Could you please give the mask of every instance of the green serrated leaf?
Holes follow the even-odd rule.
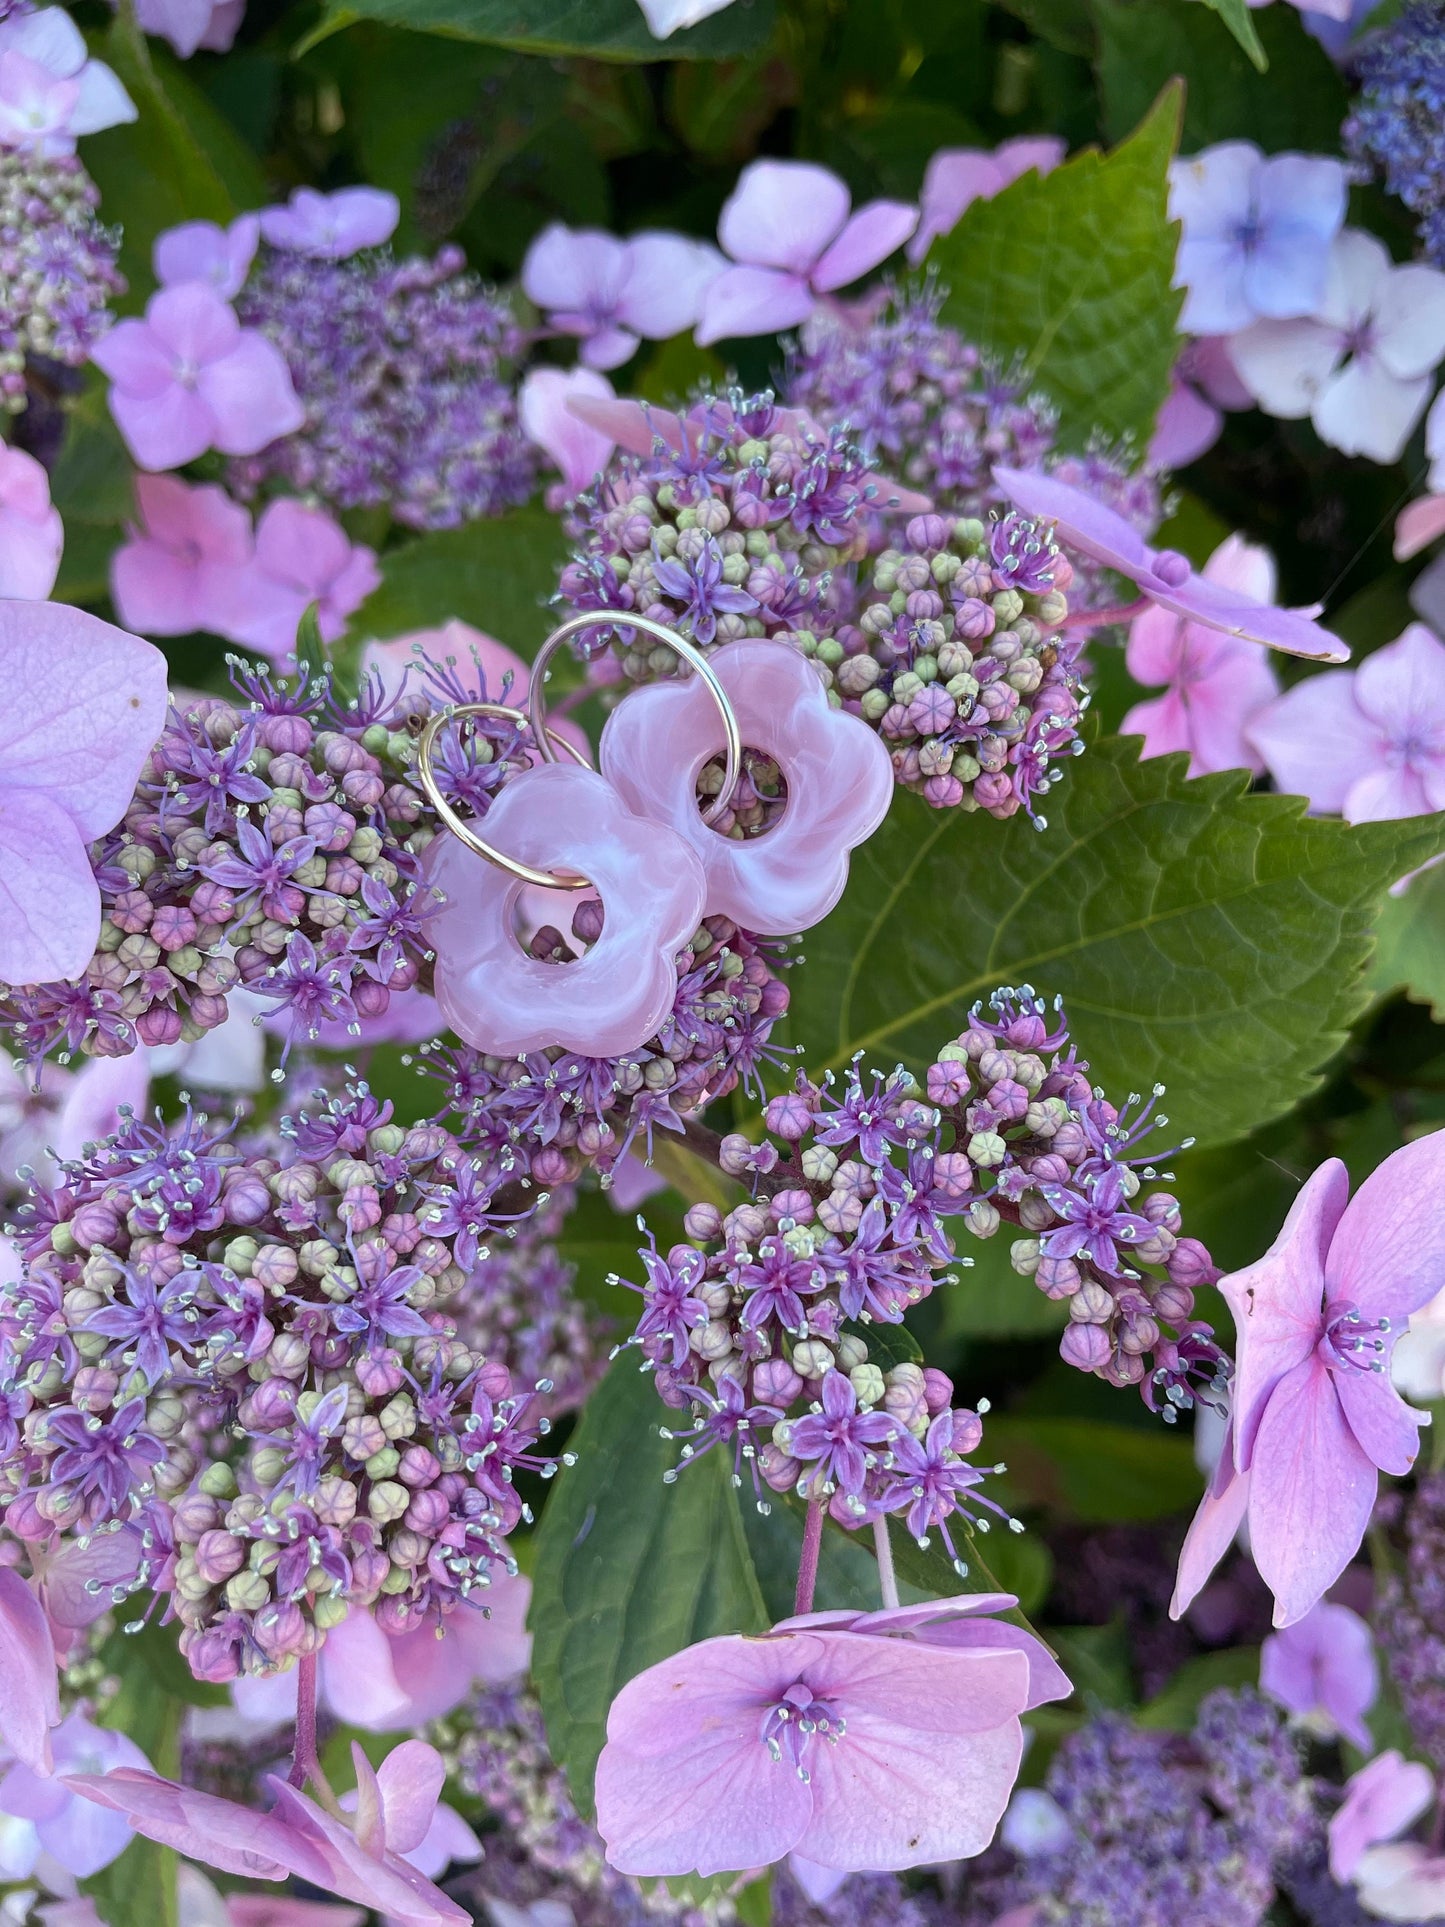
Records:
[[[1108,155],[1089,150],[1044,177],[1029,174],[993,198],[976,200],[953,231],[936,242],[928,258],[950,290],[943,317],[983,346],[1023,364],[1025,379],[1040,386],[1059,408],[1062,438],[1079,447],[1098,432],[1146,444],[1167,391],[1178,344],[1174,325],[1183,296],[1172,287],[1177,232],[1167,213],[1167,171],[1177,143],[1181,109],[1180,88],[1169,86],[1133,135]]]
[[[155,285],[150,256],[155,238],[163,229],[194,218],[226,224],[244,209],[265,205],[269,198],[262,166],[228,121],[184,73],[179,63],[147,39],[136,24],[133,9],[124,7],[105,33],[94,38],[95,51],[113,68],[137,105],[137,120],[87,137],[85,163],[101,191],[103,218],[123,223],[120,264],[130,286],[126,307],[138,308]]]
[[[545,603],[555,591],[567,544],[558,519],[539,508],[523,508],[509,514],[425,535],[381,556],[382,582],[350,620],[352,634],[383,639],[460,618],[530,658],[552,625]]]
[[[550,1494],[538,1529],[532,1614],[533,1665],[552,1754],[566,1772],[574,1801],[584,1816],[593,1813],[593,1779],[610,1703],[625,1681],[691,1643],[719,1634],[762,1631],[771,1623],[747,1547],[729,1461],[721,1451],[710,1452],[686,1469],[678,1486],[664,1486],[663,1474],[677,1463],[678,1447],[659,1433],[668,1417],[650,1376],[639,1372],[635,1354],[623,1353],[590,1397],[571,1443],[578,1458]]]
[[[1254,22],[1253,15],[1245,0],[1207,0],[1207,4],[1218,14],[1257,70],[1262,73],[1267,70],[1269,63]]]
[[[1049,1636],[1064,1670],[1074,1685],[1076,1693],[1089,1704],[1112,1711],[1129,1708],[1135,1700],[1128,1637],[1121,1618],[1102,1626],[1080,1626],[1051,1629]]]
[[[138,1835],[134,1837],[118,1858],[96,1874],[78,1882],[80,1892],[93,1899],[98,1917],[109,1927],[179,1927],[178,1860],[174,1850]]]
[[[1413,1000],[1430,1005],[1436,1017],[1445,1022],[1445,865],[1415,879],[1402,895],[1385,898],[1376,924],[1376,950],[1369,969],[1370,986],[1381,995],[1403,987]]]
[[[1259,1648],[1230,1648],[1200,1655],[1184,1664],[1165,1688],[1139,1710],[1135,1723],[1146,1728],[1186,1732],[1193,1727],[1200,1703],[1209,1692],[1221,1687],[1234,1688],[1253,1684],[1258,1680]]]
[[[1059,1515],[1093,1524],[1154,1519],[1185,1511],[1198,1501],[1203,1481],[1194,1461],[1191,1440],[1159,1425],[1158,1430],[1063,1418],[1032,1418],[1026,1421],[998,1417],[988,1420],[986,1435],[989,1452],[997,1451],[1008,1467],[1007,1488],[1016,1503],[1042,1506]]]
[[[660,40],[653,36],[635,0],[348,0],[345,6],[331,6],[321,25],[303,42],[302,52],[336,30],[363,18],[547,56],[580,55],[601,60],[642,61],[733,58],[754,51],[770,38],[774,19],[774,0],[737,0],[720,15]]]
[[[1390,881],[1445,849],[1445,815],[1352,826],[1307,816],[1304,798],[1249,794],[1243,771],[1190,780],[1179,755],[1139,761],[1137,738],[1107,738],[1093,744],[1049,799],[1047,832],[1036,834],[1024,821],[928,810],[900,795],[884,827],[853,856],[850,884],[840,905],[808,938],[808,961],[792,985],[791,1036],[804,1046],[810,1074],[845,1064],[859,1049],[885,1065],[901,1059],[919,1071],[965,1023],[970,1006],[999,986],[1032,983],[1043,995],[1063,994],[1077,1046],[1103,1084],[1120,1097],[1167,1082],[1174,1134],[1222,1143],[1289,1109],[1319,1083],[1319,1072],[1370,998],[1364,972],[1378,908]]]
[[[1270,69],[1261,73],[1252,55],[1220,34],[1218,23],[1205,8],[1178,0],[1091,0],[1098,36],[1097,70],[1106,134],[1117,139],[1133,126],[1160,88],[1173,75],[1183,76],[1187,88],[1181,150],[1189,154],[1224,138],[1250,138],[1269,152],[1292,148],[1315,152],[1336,148],[1347,101],[1345,83],[1320,45],[1306,33],[1294,8],[1271,8],[1247,13]]]

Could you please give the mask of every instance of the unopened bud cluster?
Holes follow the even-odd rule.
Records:
[[[270,1151],[248,1154],[188,1119],[175,1136],[133,1122],[33,1197],[17,1231],[27,1266],[0,1325],[0,1498],[6,1530],[38,1559],[68,1554],[68,1572],[105,1606],[132,1593],[160,1592],[183,1627],[180,1645],[197,1677],[220,1681],[314,1652],[352,1604],[370,1605],[383,1628],[398,1633],[483,1595],[495,1569],[514,1570],[503,1542],[525,1511],[511,1480],[546,1427],[535,1394],[457,1335],[456,1309],[495,1222],[477,1196],[465,1154],[437,1125],[400,1126],[361,1086],[291,1121]]]
[[[108,305],[126,289],[117,267],[117,239],[96,219],[100,193],[75,155],[46,156],[28,149],[0,149],[0,413],[18,413],[26,407],[25,363],[32,356],[73,367],[82,365],[113,320]]]
[[[422,688],[394,703],[367,699],[352,709],[333,702],[325,682],[280,685],[245,671],[249,705],[200,696],[175,707],[123,821],[91,849],[103,912],[98,948],[80,981],[13,989],[0,1008],[0,1020],[32,1064],[57,1045],[99,1056],[124,1056],[138,1046],[193,1041],[227,1019],[229,992],[240,983],[275,1000],[297,1038],[313,1037],[328,1023],[352,1029],[385,1013],[393,995],[413,987],[428,960],[424,920],[434,906],[417,861],[438,825],[415,775],[416,741],[434,698]],[[467,814],[479,814],[506,779],[530,762],[526,735],[507,721],[488,718],[445,734],[436,759],[441,790]],[[471,700],[471,692],[437,687],[434,699]]]
[[[937,808],[982,809],[1001,819],[1024,809],[1042,824],[1035,807],[1060,774],[1056,759],[1079,752],[1077,726],[1085,701],[1076,664],[1079,646],[1061,633],[1071,568],[1046,529],[1012,513],[989,524],[928,513],[908,520],[903,546],[884,550],[874,564],[871,591],[856,622],[843,625],[829,650],[832,681],[848,709],[874,726],[890,750],[897,780]]]
[[[567,614],[602,608],[634,610],[674,628],[703,649],[738,638],[833,632],[829,598],[834,570],[866,553],[869,527],[890,492],[842,429],[818,429],[796,411],[777,407],[770,392],[748,397],[736,391],[699,400],[681,419],[682,448],[658,435],[652,454],[616,456],[596,489],[573,503],[571,514],[577,546],[561,577],[559,601]],[[637,683],[678,674],[678,659],[664,646],[610,624],[583,636],[581,653],[596,661],[611,643],[626,678]]]

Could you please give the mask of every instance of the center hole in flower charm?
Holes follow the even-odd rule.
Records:
[[[781,819],[787,806],[787,781],[780,766],[764,752],[744,746],[737,784],[727,807],[710,826],[718,833],[739,840],[752,840],[767,834]],[[700,773],[696,789],[699,811],[708,811],[722,790],[725,776],[725,761],[720,754],[705,765]]]
[[[524,953],[540,961],[564,965],[579,961],[602,934],[604,911],[601,899],[594,895],[528,885],[519,893],[512,906],[511,925],[513,936]]]

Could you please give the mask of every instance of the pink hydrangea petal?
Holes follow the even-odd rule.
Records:
[[[1351,1879],[1366,1848],[1399,1835],[1427,1810],[1434,1796],[1434,1783],[1426,1766],[1407,1761],[1392,1748],[1378,1755],[1349,1780],[1343,1803],[1330,1820],[1328,1828],[1330,1873],[1341,1883]]]
[[[0,655],[7,701],[0,713],[0,793],[22,788],[52,796],[87,840],[113,828],[125,811],[147,758],[164,725],[167,703],[165,658],[150,644],[88,614],[61,604],[0,604]]]
[[[261,516],[256,528],[255,553],[258,566],[263,573],[288,587],[320,594],[345,566],[351,549],[344,531],[325,511],[307,507],[291,498],[273,502]]]
[[[136,1769],[122,1768],[103,1775],[67,1775],[67,1785],[87,1798],[126,1816],[137,1832],[220,1870],[253,1879],[282,1880],[294,1871],[315,1884],[325,1884],[327,1869],[319,1855],[298,1853],[298,1845],[272,1815],[263,1815],[226,1800]]]
[[[1223,1450],[1207,1488],[1188,1529],[1180,1555],[1170,1610],[1171,1619],[1179,1619],[1197,1596],[1231,1546],[1244,1519],[1249,1499],[1250,1474],[1237,1472],[1234,1463],[1233,1422],[1231,1418]]]
[[[911,265],[919,265],[934,239],[951,232],[974,199],[992,197],[1005,183],[1005,174],[998,157],[982,149],[939,149],[928,162],[920,194],[920,222],[906,252]]]
[[[473,1830],[452,1807],[443,1802],[438,1805],[421,1842],[404,1855],[408,1863],[429,1879],[435,1880],[452,1864],[471,1864],[484,1858],[484,1847]]]
[[[194,566],[158,542],[141,539],[118,547],[111,560],[110,581],[112,598],[121,621],[130,628],[157,636],[185,635],[206,625],[197,601],[198,571]]]
[[[280,1824],[298,1861],[319,1862],[324,1870],[320,1879],[298,1867],[294,1869],[325,1890],[359,1902],[408,1927],[469,1926],[471,1917],[401,1858],[389,1852],[381,1859],[367,1852],[349,1828],[274,1775],[268,1780],[276,1801],[271,1818]]]
[[[798,1845],[799,1851],[823,1865],[883,1871],[975,1856],[991,1841],[1012,1792],[1022,1754],[1022,1731],[1015,1713],[988,1727],[937,1718],[941,1708],[963,1709],[971,1663],[980,1687],[989,1672],[1012,1675],[1013,1690],[997,1696],[1002,1705],[1027,1686],[1027,1665],[1020,1653],[949,1653],[917,1649],[922,1674],[932,1676],[934,1716],[928,1725],[914,1722],[929,1709],[926,1687],[917,1697],[905,1688],[904,1704],[891,1704],[885,1690],[877,1705],[857,1704],[857,1683],[848,1702],[846,1735],[837,1746],[813,1749],[813,1815]],[[903,1654],[910,1649],[885,1641]]]
[[[1345,1369],[1335,1372],[1336,1388],[1353,1436],[1374,1465],[1394,1476],[1404,1476],[1412,1468],[1419,1451],[1419,1429],[1429,1422],[1428,1415],[1420,1413],[1405,1403],[1384,1372]]]
[[[589,487],[605,466],[615,445],[611,436],[587,423],[569,404],[575,398],[585,396],[605,401],[613,399],[613,387],[603,374],[584,367],[568,371],[552,368],[532,368],[526,375],[519,394],[519,414],[523,428],[530,439],[544,450],[560,473],[565,491],[572,496]]]
[[[1323,1715],[1335,1729],[1367,1753],[1374,1746],[1364,1717],[1378,1694],[1378,1669],[1371,1630],[1358,1615],[1345,1606],[1322,1601],[1293,1626],[1267,1636],[1261,1648],[1259,1681],[1261,1689],[1298,1716]]]
[[[381,1793],[388,1850],[403,1855],[413,1852],[427,1836],[446,1777],[446,1768],[438,1751],[423,1741],[410,1739],[393,1748],[376,1771]]]
[[[92,350],[91,359],[118,387],[140,398],[154,398],[173,383],[175,376],[174,358],[143,320],[129,318],[118,321]]]
[[[1445,725],[1445,645],[1422,623],[1411,623],[1397,639],[1363,660],[1355,674],[1354,695],[1360,710],[1383,730],[1397,736],[1428,735]]]
[[[137,118],[137,107],[111,67],[97,60],[88,60],[77,76],[77,97],[68,117],[67,131],[70,135],[81,136],[133,121]]]
[[[976,1612],[922,1619],[915,1627],[912,1635],[920,1644],[955,1650],[1000,1650],[1022,1652],[1028,1662],[1029,1674],[1025,1710],[1073,1695],[1073,1685],[1043,1641],[1011,1623]],[[872,1615],[863,1630],[885,1630],[874,1623],[886,1615]]]
[[[1146,592],[1163,606],[1238,639],[1247,640],[1312,660],[1340,663],[1349,659],[1349,647],[1313,619],[1319,608],[1295,610],[1268,606],[1202,575],[1193,574],[1182,584],[1169,583],[1150,571],[1140,581]]]
[[[621,366],[631,358],[639,346],[639,336],[628,329],[614,326],[605,326],[590,334],[583,340],[580,352],[582,363],[595,371],[607,371]]]
[[[995,481],[1015,507],[1025,515],[1056,524],[1062,538],[1091,558],[1134,578],[1151,566],[1153,554],[1136,530],[1125,519],[1078,489],[1036,471],[1023,471],[996,463],[993,470]]]
[[[400,202],[390,191],[366,187],[344,188],[326,195],[308,187],[296,188],[285,207],[265,210],[260,217],[262,235],[273,246],[324,259],[343,259],[363,249],[383,245],[396,228],[400,215]]]
[[[788,1871],[793,1879],[814,1906],[826,1909],[826,1905],[838,1892],[849,1876],[847,1869],[828,1868],[795,1852],[788,1855]]]
[[[705,1731],[687,1734],[678,1749],[653,1758],[630,1754],[609,1742],[599,1759],[596,1776],[597,1823],[611,1865],[622,1872],[641,1876],[738,1871],[771,1864],[789,1852],[805,1834],[813,1808],[813,1793],[786,1761],[774,1761],[760,1737],[756,1712],[747,1733]]]
[[[64,531],[59,513],[47,504],[38,515],[0,503],[0,599],[43,601],[49,596],[57,577],[64,544]],[[11,459],[31,460],[20,450],[3,451]]]
[[[108,401],[114,419],[135,461],[142,467],[157,470],[182,466],[203,454],[212,447],[213,421],[209,410],[194,390],[176,383],[151,397],[140,398],[119,387],[112,388]]]
[[[723,249],[736,261],[785,271],[805,278],[848,219],[850,197],[846,185],[832,170],[804,161],[757,160],[745,167],[719,218],[718,237]]]
[[[1394,544],[1394,554],[1397,560],[1408,560],[1445,534],[1445,492],[1423,496],[1403,510],[1396,521]]]
[[[815,307],[815,298],[806,278],[785,270],[749,265],[726,268],[704,291],[701,317],[694,332],[697,343],[705,346],[722,339],[777,332],[803,323]]]
[[[919,223],[919,211],[915,207],[895,201],[875,200],[857,210],[818,260],[809,279],[818,292],[832,292],[864,277],[905,244]]]
[[[287,365],[275,345],[255,331],[241,332],[228,353],[203,367],[197,379],[197,390],[214,420],[213,445],[226,454],[251,455],[281,437],[294,432],[305,424],[305,412],[293,386]]]
[[[1430,1302],[1445,1286],[1445,1239],[1441,1235],[1442,1200],[1445,1196],[1445,1135],[1432,1132],[1397,1149],[1363,1182],[1347,1205],[1330,1240],[1324,1273],[1330,1298],[1356,1303],[1365,1317],[1401,1321]]]
[[[427,926],[437,952],[436,996],[450,1025],[477,1048],[509,1054],[557,1045],[591,1055],[621,1054],[646,1042],[670,1006],[676,990],[675,953],[701,919],[705,892],[702,868],[687,843],[660,824],[646,822],[628,810],[609,783],[589,770],[554,764],[540,767],[504,788],[487,812],[487,841],[534,868],[573,869],[591,879],[606,907],[603,934],[584,956],[561,967],[524,955],[512,932],[512,916],[523,884],[445,835],[426,851],[426,874],[448,899]]]
[[[1263,758],[1280,790],[1307,796],[1314,811],[1341,812],[1351,786],[1375,770],[1385,746],[1378,729],[1365,718],[1355,699],[1353,674],[1331,673],[1301,681],[1254,715],[1245,728],[1249,740]]]
[[[605,774],[631,809],[671,828],[695,850],[707,879],[707,910],[729,916],[749,930],[776,935],[812,928],[834,906],[846,885],[849,853],[875,831],[890,806],[893,784],[891,761],[879,738],[859,720],[831,707],[816,671],[801,654],[768,641],[747,639],[718,652],[712,667],[735,709],[743,742],[776,760],[789,787],[783,818],[764,837],[740,842],[707,826],[696,806],[696,780],[702,769],[724,746],[721,717],[700,678],[654,684],[615,708],[604,729],[598,757]],[[665,759],[655,753],[659,741],[669,745]]]
[[[1422,773],[1403,766],[1375,770],[1352,785],[1344,801],[1343,814],[1351,823],[1390,820],[1429,813],[1432,808],[1430,792]]]
[[[1342,1161],[1331,1158],[1317,1168],[1297,1195],[1277,1238],[1263,1257],[1249,1267],[1221,1278],[1220,1287],[1234,1315],[1238,1340],[1237,1367],[1232,1396],[1236,1466],[1243,1471],[1253,1464],[1256,1433],[1265,1409],[1280,1381],[1311,1355],[1322,1333],[1326,1252],[1347,1204],[1348,1177]]]
[[[344,1620],[329,1631],[320,1655],[319,1676],[320,1692],[329,1710],[346,1724],[373,1731],[383,1731],[413,1724],[410,1698],[396,1677],[394,1659],[407,1637],[393,1638],[384,1632],[368,1609],[354,1605]],[[431,1637],[429,1628],[420,1636]]]
[[[381,571],[374,551],[363,544],[353,544],[350,549],[343,567],[326,587],[319,618],[319,628],[324,639],[329,642],[337,641],[344,635],[350,617],[381,582]]]
[[[1185,664],[1185,618],[1152,603],[1131,622],[1126,645],[1125,660],[1130,676],[1143,686],[1173,684]]]
[[[1284,1627],[1303,1617],[1342,1573],[1361,1545],[1378,1489],[1378,1474],[1350,1429],[1335,1388],[1335,1376],[1313,1354],[1294,1367],[1273,1387],[1258,1426],[1252,1459],[1248,1518],[1255,1565],[1275,1596],[1274,1625]]]
[[[122,1107],[138,1112],[143,1111],[149,1093],[150,1069],[146,1053],[136,1052],[121,1058],[91,1058],[70,1084],[52,1130],[52,1147],[60,1160],[80,1159],[86,1145],[97,1143],[120,1128]]]
[[[1149,446],[1149,461],[1155,465],[1175,469],[1186,467],[1213,446],[1222,431],[1222,412],[1194,389],[1176,378],[1160,411]]]
[[[476,1683],[501,1684],[519,1677],[530,1663],[531,1641],[526,1624],[532,1586],[524,1574],[495,1579],[478,1602],[463,1606],[445,1617],[441,1637],[429,1626],[392,1641],[394,1674],[412,1709],[411,1725],[444,1716],[462,1700]]]
[[[62,1542],[58,1552],[40,1557],[38,1574],[42,1604],[51,1624],[66,1629],[83,1629],[93,1623],[116,1606],[109,1589],[114,1586],[125,1587],[140,1568],[143,1550],[140,1534],[129,1527],[118,1531],[92,1534],[85,1545],[76,1539]],[[92,1592],[92,1582],[100,1582]]]
[[[0,1568],[0,1631],[6,1662],[0,1669],[0,1738],[15,1757],[36,1773],[48,1773],[51,1768],[50,1729],[59,1724],[58,1679],[54,1649],[46,1616],[34,1592],[13,1568]],[[3,967],[3,953],[0,949],[0,971]]]

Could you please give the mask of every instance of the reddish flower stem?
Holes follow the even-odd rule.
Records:
[[[289,1783],[300,1790],[310,1778],[319,1777],[320,1770],[317,1755],[317,1656],[313,1653],[301,1658],[298,1667],[298,1691],[293,1760],[288,1776]]]
[[[803,1614],[812,1611],[816,1582],[823,1525],[823,1504],[815,1498],[809,1502],[804,1531],[795,1599],[795,1613]]]

